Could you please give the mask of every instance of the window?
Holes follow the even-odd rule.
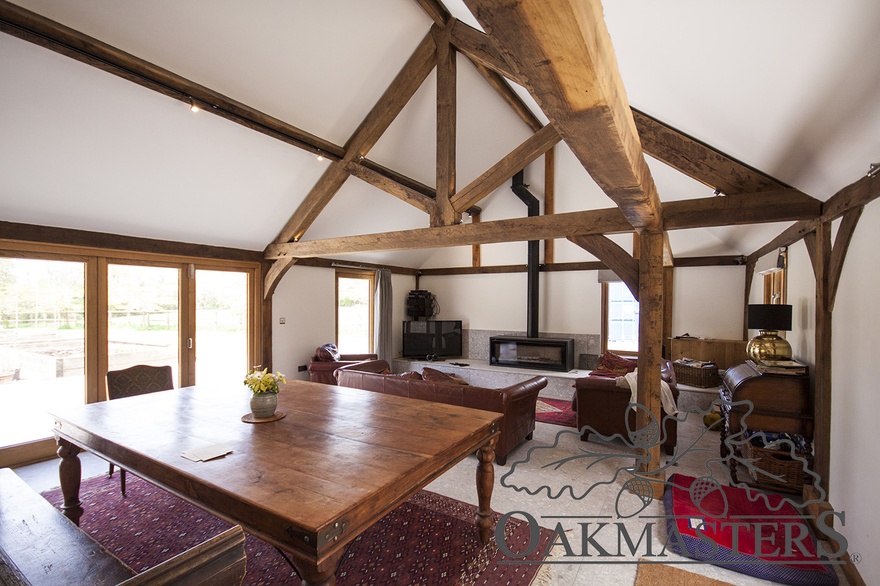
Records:
[[[26,258],[0,258],[0,413],[4,413],[0,430],[0,447],[26,443],[51,436],[53,421],[46,411],[51,408],[63,408],[84,404],[85,397],[85,263],[81,261]]]
[[[602,282],[602,297],[603,311],[602,330],[603,352],[607,350],[624,354],[634,354],[638,353],[639,329],[639,305],[625,284],[619,281]]]
[[[105,373],[138,364],[172,365],[176,387],[198,384],[239,384],[250,365],[261,361],[259,326],[261,270],[258,261],[218,259],[123,251],[97,248],[4,240],[0,242],[0,413],[4,414],[0,428],[0,461],[5,465],[43,458],[55,452],[51,420],[45,412],[106,399]]]
[[[373,349],[373,327],[374,273],[370,271],[336,271],[336,343],[340,352],[350,354],[371,353]]]

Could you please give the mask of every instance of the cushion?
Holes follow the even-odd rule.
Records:
[[[328,343],[317,348],[315,352],[315,356],[318,361],[330,362],[331,361],[339,361],[340,355],[336,345],[332,343]]]
[[[422,380],[423,376],[419,372],[413,371],[407,371],[402,373],[391,375],[393,376],[407,380]]]
[[[723,486],[711,479],[697,478],[675,473],[668,480],[664,500],[667,530],[667,548],[684,556],[712,563],[742,573],[785,584],[802,585],[837,585],[838,581],[833,567],[817,551],[816,541],[809,527],[789,501],[780,496],[751,489]],[[825,548],[833,552],[833,547],[826,544]],[[760,550],[756,550],[756,542],[760,544]],[[732,535],[736,526],[737,536]]]
[[[597,368],[590,373],[590,376],[596,376],[608,378],[617,378],[633,371],[637,368],[637,361],[626,358],[609,351],[606,351],[600,358]]]
[[[447,383],[452,384],[467,385],[469,384],[458,376],[427,367],[424,367],[422,373],[422,378],[427,381],[432,382]]]

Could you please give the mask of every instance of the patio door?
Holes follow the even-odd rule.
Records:
[[[8,251],[0,257],[0,466],[47,457],[54,452],[53,421],[47,412],[106,399],[105,373],[139,364],[172,366],[176,388],[197,384],[239,386],[252,362],[259,361],[260,266],[209,260],[201,261],[147,259],[49,252],[42,250]]]
[[[176,386],[180,386],[180,307],[180,267],[109,263],[107,267],[107,370],[114,371],[141,364],[155,366],[171,365]]]
[[[249,336],[249,272],[195,268],[195,361],[194,368],[196,385],[222,385],[239,384],[250,367]]]
[[[252,351],[250,344],[250,272],[185,263],[165,266],[136,264],[112,264],[108,265],[108,370],[116,370],[139,364],[172,366],[176,388],[198,384],[239,384],[247,372]]]
[[[85,263],[83,259],[0,258],[0,411],[3,415],[0,427],[0,448],[23,444],[51,436],[53,421],[46,411],[51,406],[64,407],[80,405],[85,402]]]

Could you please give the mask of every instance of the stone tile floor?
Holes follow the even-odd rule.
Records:
[[[649,553],[646,539],[639,542],[646,525],[653,523],[644,517],[663,515],[662,502],[654,500],[638,515],[625,520],[616,518],[616,509],[634,511],[641,505],[631,493],[619,490],[631,476],[624,471],[615,476],[619,467],[633,465],[632,451],[620,442],[582,441],[574,429],[538,423],[532,440],[523,444],[508,456],[507,466],[495,466],[495,485],[492,498],[492,509],[504,513],[519,511],[529,514],[542,526],[552,529],[561,526],[571,551],[567,552],[563,545],[554,546],[549,559],[553,586],[610,585],[633,584],[636,572],[635,560]],[[677,472],[694,476],[712,475],[720,480],[725,478],[719,464],[710,460],[718,457],[719,434],[704,429],[699,417],[692,414],[679,428],[678,446],[694,446],[690,451],[674,463],[664,454],[663,465],[669,467],[667,475]],[[478,459],[471,455],[426,488],[476,505],[475,472]],[[35,490],[42,491],[58,486],[57,459],[16,469]],[[702,564],[679,566],[683,569],[737,585],[750,586],[771,583],[722,568]],[[605,557],[590,543],[584,556],[581,523],[591,523],[589,531],[594,532],[600,522],[610,523],[594,535],[594,542],[616,557]],[[89,454],[82,454],[83,478],[90,477],[107,472],[107,463]],[[661,520],[655,520],[651,527],[651,553],[657,556],[663,549],[665,531]],[[622,522],[636,547],[636,555],[631,554],[624,540],[621,555],[617,558],[619,538],[616,522]],[[570,458],[584,455],[589,451],[610,454],[606,460],[587,466],[596,459]],[[669,552],[663,560],[668,564],[686,559]],[[566,460],[562,466],[555,465],[561,460]],[[516,518],[525,518],[521,512]]]

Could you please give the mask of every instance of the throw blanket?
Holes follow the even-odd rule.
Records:
[[[662,379],[660,380],[661,390],[661,402],[663,409],[667,415],[676,415],[678,411],[675,398],[668,383]],[[620,388],[629,388],[631,391],[631,398],[630,403],[637,404],[637,369],[634,371],[616,379],[616,385]],[[635,409],[635,405],[631,408]]]

